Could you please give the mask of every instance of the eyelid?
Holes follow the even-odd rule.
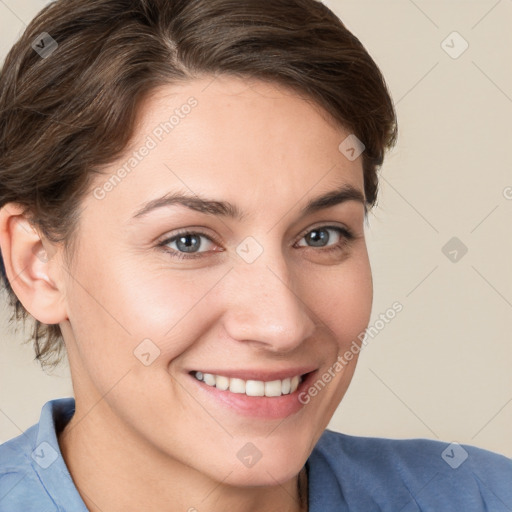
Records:
[[[221,251],[214,250],[188,253],[166,247],[168,244],[173,243],[182,235],[198,235],[204,237],[217,246],[221,246],[215,236],[205,233],[203,228],[198,228],[191,227],[184,228],[169,236],[164,237],[157,245],[162,250],[170,255],[171,259],[186,260],[191,260],[206,257],[207,253],[218,252],[223,252],[223,248]],[[356,238],[351,229],[346,226],[341,226],[327,223],[323,223],[315,224],[304,230],[299,237],[297,241],[293,243],[293,247],[309,233],[318,229],[329,230],[334,230],[340,235],[341,239],[338,243],[329,246],[316,248],[307,246],[298,246],[302,248],[312,249],[316,252],[325,254],[331,251],[339,251],[350,242]]]
[[[207,238],[214,243],[220,246],[221,243],[216,236],[205,232],[205,228],[192,226],[190,227],[181,229],[171,235],[165,235],[157,240],[157,245],[164,245],[179,237],[180,235],[193,234],[201,235]],[[313,230],[321,228],[326,229],[341,229],[347,236],[351,237],[355,236],[351,229],[345,225],[330,224],[326,221],[322,222],[316,223],[303,230],[298,236],[297,240],[293,244],[293,245]]]
[[[199,235],[206,238],[211,242],[218,246],[222,245],[216,236],[210,234],[205,232],[203,228],[189,227],[191,228],[184,228],[170,235],[166,235],[157,241],[157,246],[160,247],[166,246],[168,244],[174,242],[178,238],[183,235]],[[192,254],[203,254],[203,252],[199,253],[189,253]],[[220,251],[213,251],[216,252],[222,252]]]
[[[347,226],[342,224],[340,225],[331,223],[327,221],[323,221],[325,222],[316,223],[302,231],[298,237],[296,243],[309,233],[317,229],[333,229],[340,230],[346,237],[351,239],[356,237],[353,231]]]

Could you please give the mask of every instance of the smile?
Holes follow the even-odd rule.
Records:
[[[259,397],[265,396],[268,397],[277,397],[295,392],[302,381],[302,376],[298,375],[280,380],[265,381],[257,380],[246,380],[196,371],[191,373],[195,378],[209,386],[214,387],[222,391],[227,391],[237,394],[244,394],[248,396]]]

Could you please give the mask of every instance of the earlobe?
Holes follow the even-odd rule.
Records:
[[[64,291],[52,274],[60,275],[62,268],[57,254],[52,245],[40,235],[23,213],[23,209],[20,205],[9,203],[0,209],[0,247],[7,277],[14,292],[27,311],[35,318],[45,324],[57,324],[67,319],[67,315],[63,299]]]

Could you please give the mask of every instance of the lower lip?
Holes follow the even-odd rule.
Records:
[[[255,418],[274,419],[280,419],[285,418],[300,411],[306,405],[299,401],[299,396],[303,391],[307,390],[314,377],[316,370],[309,373],[305,376],[295,392],[277,397],[270,397],[262,396],[254,397],[239,393],[233,393],[227,390],[219,390],[214,386],[210,386],[201,381],[197,380],[193,375],[187,374],[198,387],[201,393],[205,393],[208,397],[216,402],[235,410],[239,414]]]

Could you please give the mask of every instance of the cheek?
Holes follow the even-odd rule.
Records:
[[[315,305],[313,310],[322,322],[331,330],[331,334],[335,336],[340,350],[345,350],[366,328],[370,319],[373,297],[373,286],[370,265],[366,251],[362,251],[360,255],[354,257],[337,267],[332,267],[329,271],[319,275],[313,281],[317,283],[309,296],[308,302]]]
[[[345,285],[345,292],[342,296],[342,311],[346,311],[341,320],[345,322],[349,331],[350,329],[350,341],[357,338],[367,327],[370,319],[373,297],[373,286],[370,266],[367,256],[357,261],[350,277],[347,277]]]
[[[67,298],[69,318],[80,357],[97,384],[104,383],[107,387],[110,380],[131,368],[137,371],[144,367],[136,357],[138,346],[144,347],[144,354],[149,351],[151,358],[157,356],[154,366],[163,366],[186,350],[200,334],[201,329],[207,321],[204,297],[219,278],[214,271],[202,278],[194,271],[187,273],[153,268],[149,265],[124,261],[104,254],[100,257],[84,250],[90,260],[98,263],[94,266],[82,261],[73,271],[73,279],[70,279]]]

